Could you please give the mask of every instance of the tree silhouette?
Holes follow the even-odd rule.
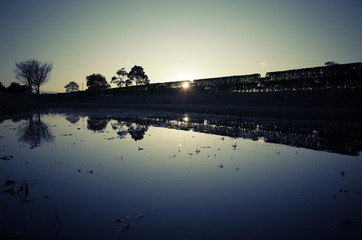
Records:
[[[133,82],[135,82],[136,85],[149,84],[150,81],[148,77],[145,73],[143,68],[140,66],[135,65],[127,75],[129,79]]]
[[[31,88],[27,85],[22,85],[16,82],[12,82],[6,89],[6,92],[11,93],[25,93],[31,90]]]
[[[22,125],[19,127],[18,131],[19,137],[18,141],[20,142],[29,144],[31,148],[35,148],[41,146],[43,143],[48,142],[53,142],[54,138],[48,125],[41,120],[41,118],[40,113],[29,116],[27,122]]]
[[[110,86],[106,80],[106,79],[103,75],[99,74],[93,74],[86,77],[88,90],[92,90],[95,91],[100,90],[104,90],[110,88]]]
[[[40,92],[40,86],[41,86],[50,80],[50,72],[52,71],[53,67],[52,63],[43,63],[35,59],[31,59],[23,62],[15,63],[16,68],[14,70],[16,79],[34,89],[37,94],[41,93]]]
[[[117,76],[113,76],[111,82],[112,83],[117,84],[118,87],[127,86],[125,87],[132,85],[132,81],[128,78],[128,72],[124,69],[126,68],[122,68],[116,72]]]
[[[70,82],[65,86],[66,90],[66,92],[74,92],[79,91],[79,86],[76,82],[72,81]]]
[[[0,92],[5,92],[6,90],[5,86],[1,83],[3,82],[0,82]]]

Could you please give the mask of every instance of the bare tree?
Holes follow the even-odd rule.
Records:
[[[50,80],[50,72],[51,72],[53,68],[53,64],[51,63],[43,63],[35,59],[29,59],[31,60],[22,61],[24,62],[15,63],[16,68],[14,70],[16,79],[17,79],[23,83],[27,84],[30,87],[34,89],[37,94],[41,93],[40,92],[40,86],[44,84]]]

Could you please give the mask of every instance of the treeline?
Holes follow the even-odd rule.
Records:
[[[21,83],[13,82],[6,88],[0,81],[0,92],[11,93],[33,93],[40,94],[40,87],[50,80],[50,74],[53,69],[53,63],[43,63],[36,59],[29,59],[24,61],[15,63],[14,74],[15,72],[15,78]],[[123,67],[115,73],[117,75],[112,77],[111,83],[115,84],[119,87],[136,85],[136,86],[148,84],[150,81],[148,77],[145,73],[143,67],[135,65],[128,73]],[[108,89],[111,87],[104,76],[98,73],[99,74],[92,74],[86,77],[87,83],[87,91],[100,91]],[[66,92],[75,92],[79,91],[79,86],[76,82],[72,81],[65,86]]]
[[[12,82],[8,87],[5,87],[0,81],[0,92],[10,93],[17,94],[30,93],[32,89],[27,85],[25,84],[23,85],[16,82]]]
[[[116,71],[116,76],[113,76],[110,82],[111,84],[115,84],[119,87],[125,87],[134,86],[147,85],[150,83],[150,79],[148,77],[145,73],[143,67],[135,65],[128,73],[125,68],[121,68],[120,70]],[[101,74],[96,74],[94,73],[86,77],[87,91],[101,91],[106,90],[111,88],[111,85],[107,82],[106,77]],[[76,82],[72,81],[65,86],[66,92],[75,92],[79,91],[79,86]]]

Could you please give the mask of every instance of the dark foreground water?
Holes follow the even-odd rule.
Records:
[[[38,113],[14,115],[0,123],[0,239],[362,239],[362,190],[361,127],[358,123],[347,127],[343,124],[328,122],[293,122],[280,120],[220,118],[183,114],[157,113],[151,115],[122,112],[85,111],[81,112],[64,111],[60,113]]]

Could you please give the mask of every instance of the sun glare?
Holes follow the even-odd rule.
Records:
[[[182,88],[186,89],[190,87],[190,84],[188,82],[185,82],[182,84]]]

